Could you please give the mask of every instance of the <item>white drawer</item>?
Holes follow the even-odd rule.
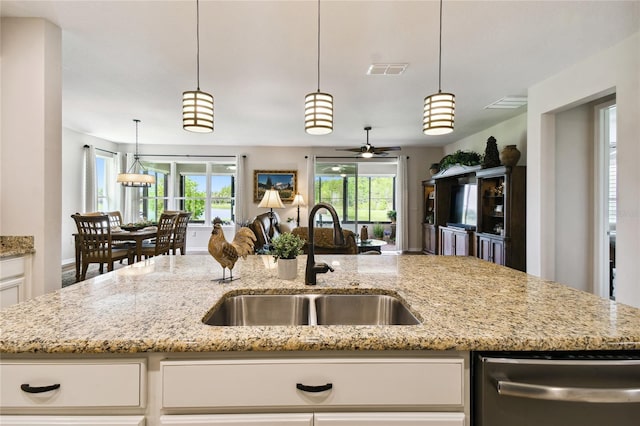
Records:
[[[144,416],[48,416],[0,416],[0,425],[5,426],[50,426],[54,425],[77,426],[144,426],[145,422]]]
[[[161,362],[162,388],[162,408],[202,408],[207,407],[230,408],[267,406],[272,407],[365,407],[369,406],[388,407],[436,406],[443,407],[463,407],[464,369],[463,360],[457,358],[413,359],[333,359],[329,360],[303,359],[228,361],[165,361]],[[298,389],[297,384],[316,386],[331,384],[331,389],[315,393]]]
[[[144,387],[146,372],[144,361],[138,360],[120,360],[104,362],[86,361],[52,362],[32,361],[0,362],[0,396],[0,407],[5,408],[44,407],[48,408],[85,407],[91,408],[118,407],[144,407]],[[30,393],[20,388],[25,384],[34,388],[60,384],[59,388],[41,393]]]
[[[16,258],[11,258],[0,260],[0,280],[7,278],[20,276],[25,274],[25,263],[23,257],[14,257]]]

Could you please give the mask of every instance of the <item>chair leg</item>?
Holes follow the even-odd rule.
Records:
[[[79,282],[80,281],[84,281],[86,279],[86,275],[88,268],[89,264],[88,263],[82,265],[82,269]]]

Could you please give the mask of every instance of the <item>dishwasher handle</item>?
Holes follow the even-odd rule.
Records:
[[[595,388],[573,387],[564,387],[541,385],[501,380],[497,380],[497,390],[499,395],[536,399],[575,402],[602,403],[640,403],[640,388]]]

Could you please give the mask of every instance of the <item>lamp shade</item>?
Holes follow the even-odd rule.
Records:
[[[438,93],[425,97],[424,102],[423,133],[427,135],[443,135],[452,132],[454,128],[455,108],[455,94],[447,93],[438,92]]]
[[[278,192],[274,189],[268,189],[265,193],[261,201],[257,207],[264,208],[283,208],[285,207],[280,198]]]
[[[320,91],[306,94],[305,101],[305,130],[308,134],[317,135],[323,135],[331,133],[333,129],[333,96],[327,93],[319,92]]]
[[[214,97],[208,93],[198,90],[193,91],[187,91],[183,92],[183,128],[188,131],[202,133],[213,132],[214,126]]]
[[[149,187],[155,183],[155,177],[152,175],[136,173],[120,173],[117,177],[117,183],[119,183],[126,187]]]
[[[292,202],[292,206],[296,207],[302,206],[306,206],[304,199],[302,195],[298,193],[299,194],[296,194]]]

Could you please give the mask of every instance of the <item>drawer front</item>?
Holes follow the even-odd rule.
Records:
[[[46,426],[56,425],[79,426],[90,426],[94,425],[105,426],[145,426],[145,421],[144,416],[0,416],[0,424],[3,426]]]
[[[270,407],[301,407],[305,406],[340,407],[394,406],[399,407],[422,406],[463,407],[464,367],[462,358],[441,359],[393,359],[285,360],[242,361],[165,361],[161,363],[162,385],[162,408],[201,408],[208,407],[231,408],[269,406]],[[307,391],[298,389],[298,384],[311,387]],[[318,392],[311,392],[322,386],[331,388]]]
[[[81,407],[144,407],[143,386],[145,374],[144,361],[107,362],[103,363],[91,362],[6,362],[0,363],[0,392],[2,396],[0,403],[1,408],[31,408],[44,407],[48,408]],[[39,393],[31,393],[22,389],[23,385],[29,385],[31,390],[59,384],[59,388]]]
[[[7,307],[20,302],[21,297],[21,293],[25,280],[23,276],[18,278],[10,279],[0,282],[0,309]]]
[[[24,275],[25,271],[24,259],[21,257],[12,258],[3,260],[0,260],[0,280],[2,279]]]
[[[423,412],[421,413],[318,413],[314,414],[314,426],[387,426],[391,425],[398,426],[465,426],[465,417],[464,413],[429,413]]]
[[[313,426],[313,414],[309,413],[301,413],[299,414],[287,413],[281,414],[231,414],[197,415],[171,415],[161,416],[160,421],[160,426],[188,426],[192,425],[209,426]]]

